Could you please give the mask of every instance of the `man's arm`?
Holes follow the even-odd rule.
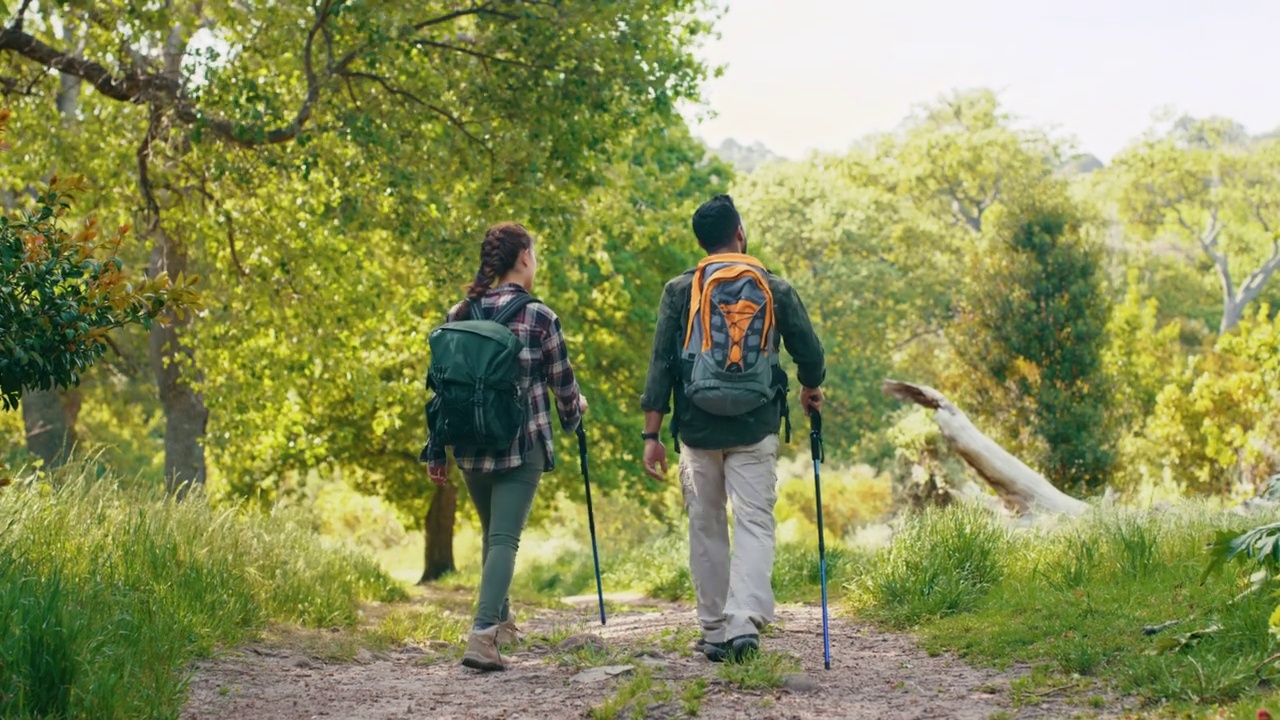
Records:
[[[679,304],[671,283],[667,283],[661,298],[644,393],[641,399],[641,406],[645,413],[645,434],[659,439],[646,439],[644,450],[644,461],[647,474],[657,480],[663,480],[667,471],[666,450],[660,439],[663,417],[671,411],[670,400],[673,387],[673,373],[670,363],[676,354],[676,345],[679,334]]]
[[[644,391],[641,400],[641,407],[646,413],[646,432],[656,432],[660,430],[662,417],[670,411],[670,400],[673,384],[672,372],[669,363],[674,357],[679,328],[678,305],[670,282],[663,291],[658,311],[658,316]]]
[[[820,388],[825,379],[825,353],[821,342],[813,328],[808,312],[798,294],[790,284],[783,281],[775,292],[777,321],[785,348],[797,366],[797,377],[802,387],[801,402],[807,413],[810,408],[820,409],[822,398]]]

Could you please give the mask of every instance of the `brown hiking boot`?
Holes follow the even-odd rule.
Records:
[[[510,613],[508,619],[499,623],[496,637],[496,641],[499,646],[508,646],[518,644],[523,636],[522,632],[519,627],[515,624],[515,618],[514,613]]]
[[[503,671],[505,667],[498,649],[497,640],[499,625],[480,631],[471,631],[462,661],[462,666],[483,671]]]

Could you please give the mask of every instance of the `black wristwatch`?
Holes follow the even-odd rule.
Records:
[[[649,441],[649,440],[658,441],[660,440],[660,433],[652,433],[642,432],[641,435],[644,440]]]

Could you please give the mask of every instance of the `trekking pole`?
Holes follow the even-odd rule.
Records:
[[[816,409],[811,409],[809,414],[811,419],[811,431],[810,435],[815,484],[816,513],[818,536],[819,562],[821,591],[824,651],[824,669],[831,670],[831,660],[827,586],[825,562],[825,547],[820,480],[820,465],[824,458],[822,439],[822,420],[820,412]]]
[[[586,503],[588,512],[589,529],[591,538],[601,624],[606,625],[606,615],[603,594],[599,559],[589,477],[587,441],[584,426],[580,424],[577,431],[580,455],[581,467],[585,488]]]

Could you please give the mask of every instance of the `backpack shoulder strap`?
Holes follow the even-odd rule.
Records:
[[[527,294],[519,294],[504,306],[493,319],[493,321],[503,325],[507,324],[521,311],[528,305],[535,302],[541,302],[536,298]]]

